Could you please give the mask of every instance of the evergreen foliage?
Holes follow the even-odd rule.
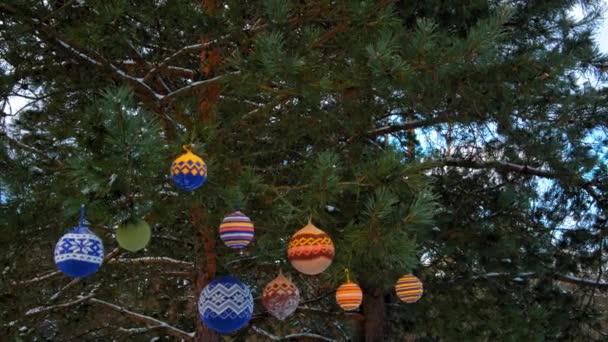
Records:
[[[278,0],[46,1],[18,0],[0,3],[0,121],[0,235],[2,278],[0,285],[0,332],[8,340],[148,340],[152,338],[216,341],[219,337],[204,330],[198,320],[195,303],[202,286],[216,276],[232,273],[249,285],[257,302],[250,325],[223,340],[262,340],[283,338],[369,341],[570,340],[601,340],[608,330],[599,305],[608,288],[603,271],[606,265],[607,141],[608,106],[605,87],[608,58],[599,51],[592,34],[604,11],[599,0],[571,1],[378,1]],[[109,256],[98,273],[76,282],[54,272],[52,253],[56,240],[77,223],[79,204],[86,203],[91,229],[103,239]],[[336,259],[327,271],[315,278],[298,274],[286,261],[287,242],[309,217],[336,243]],[[280,269],[291,275],[303,298],[299,309],[283,323],[266,314],[258,297]],[[169,166],[187,144],[208,163],[207,183],[193,193],[176,189],[168,174]],[[217,230],[224,215],[239,208],[255,222],[256,238],[241,254],[222,245]],[[114,236],[117,225],[132,217],[141,217],[152,226],[152,241],[146,249],[135,253],[118,250]],[[364,303],[357,313],[342,313],[335,303],[333,292],[344,280],[345,266],[364,291]],[[399,277],[412,271],[424,282],[425,294],[419,303],[400,304],[392,288]],[[10,107],[20,97],[30,104],[16,113]],[[583,18],[572,16],[575,6],[583,9]]]

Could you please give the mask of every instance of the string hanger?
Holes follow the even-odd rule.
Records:
[[[85,205],[83,204],[81,204],[80,209],[80,217],[79,226],[81,227],[85,227],[84,219],[84,215]]]
[[[309,215],[308,218],[308,223],[309,225],[312,224],[312,215]]]
[[[186,144],[182,145],[182,147],[185,151],[190,153],[192,152],[191,149],[190,144]]]
[[[347,282],[348,283],[352,282],[350,280],[349,270],[350,269],[346,268],[344,270]]]

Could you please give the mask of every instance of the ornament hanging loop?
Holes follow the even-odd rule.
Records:
[[[182,148],[187,152],[191,152],[191,149],[190,144],[184,144],[186,145],[182,145]]]
[[[308,218],[308,223],[309,225],[312,224],[312,215],[309,215]]]
[[[85,226],[84,221],[84,215],[85,205],[83,204],[81,204],[80,209],[80,216],[79,225],[80,227],[84,227]]]
[[[347,268],[344,269],[344,270],[347,282],[348,283],[352,282],[350,280],[350,278],[349,269]]]

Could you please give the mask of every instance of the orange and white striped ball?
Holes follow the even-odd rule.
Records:
[[[333,242],[327,233],[319,229],[310,222],[308,224],[293,235],[288,246],[288,259],[294,268],[303,274],[312,275],[316,275],[321,273],[327,269],[333,261],[335,250]]]
[[[411,274],[406,274],[398,280],[395,286],[396,293],[400,300],[407,303],[413,303],[418,301],[422,297],[423,293],[423,284],[418,278]]]
[[[338,304],[343,310],[348,311],[352,311],[357,309],[362,303],[363,295],[361,288],[355,283],[351,282],[348,282],[343,284],[337,289],[336,294],[336,300]]]

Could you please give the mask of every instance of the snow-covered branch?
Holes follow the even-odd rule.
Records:
[[[169,264],[188,267],[192,267],[195,265],[191,262],[174,259],[167,257],[142,257],[140,258],[135,258],[131,259],[123,258],[110,260],[107,264]]]
[[[226,39],[229,36],[223,36],[218,39],[203,43],[196,44],[185,46],[175,52],[166,58],[162,61],[157,66],[153,68],[144,76],[143,81],[148,82],[153,77],[161,70],[166,67],[170,61],[185,53],[193,51],[198,51],[210,46],[216,43],[220,40]]]
[[[40,276],[37,276],[31,279],[17,282],[18,281],[13,281],[11,285],[16,286],[28,285],[52,278],[61,274],[61,272],[59,271],[51,271],[53,272],[48,272],[44,275]]]
[[[135,321],[143,323],[155,329],[164,330],[168,334],[174,337],[182,339],[186,341],[194,341],[195,332],[190,333],[155,318],[131,311],[123,307],[95,298],[90,298],[89,301],[96,304],[104,306],[114,311],[118,312]]]
[[[70,281],[67,285],[62,288],[52,296],[50,297],[50,301],[53,301],[59,298],[60,295],[68,289],[75,285],[79,283],[83,278],[75,278]],[[114,258],[120,254],[120,248],[116,248],[110,252],[105,256],[104,261],[105,262]]]
[[[593,287],[597,288],[601,290],[608,290],[608,282],[604,282],[599,280],[593,280],[566,275],[556,273],[554,276],[555,279],[559,281],[576,285],[581,286],[589,287]],[[512,277],[515,279],[520,278],[533,277],[538,275],[534,272],[524,272],[515,274],[507,272],[489,272],[489,273],[478,275],[471,277],[471,279],[486,279],[500,277]]]
[[[285,341],[293,339],[304,338],[310,338],[325,341],[331,342],[335,342],[336,340],[320,335],[311,333],[300,333],[290,334],[282,337],[273,334],[254,325],[252,325],[251,328],[254,332],[271,340],[272,341]]]
[[[143,78],[137,78],[127,74],[127,73],[112,63],[101,59],[95,58],[84,52],[78,49],[72,44],[68,43],[52,34],[57,42],[67,50],[78,56],[91,64],[101,67],[106,67],[110,69],[114,74],[123,79],[129,81],[139,88],[144,89],[147,93],[151,95],[157,100],[161,99],[163,96],[157,93],[149,86],[145,83]]]
[[[14,147],[33,153],[50,162],[54,164],[59,167],[62,167],[63,165],[61,161],[54,159],[50,157],[43,152],[35,148],[25,144],[20,141],[9,136],[4,132],[0,132],[0,137],[1,137],[8,141],[9,144]]]
[[[219,81],[229,75],[235,75],[240,73],[240,71],[231,72],[226,74],[217,76],[212,78],[200,81],[194,82],[184,87],[178,89],[164,96],[160,96],[164,102],[170,101],[174,98],[190,92],[199,88],[205,87],[212,83]]]
[[[73,301],[65,303],[49,306],[43,307],[39,307],[28,310],[24,315],[29,316],[49,311],[57,309],[65,308],[77,305],[88,300],[94,296],[96,291],[100,285],[96,285],[87,296],[79,296],[79,298]]]
[[[519,164],[505,161],[490,160],[486,161],[478,161],[463,159],[450,159],[452,158],[438,162],[444,166],[459,167],[475,169],[493,169],[504,172],[514,172],[526,175],[536,176],[551,179],[560,179],[560,175],[553,171],[548,169]],[[584,190],[594,199],[601,204],[605,204],[608,200],[601,194],[596,191],[591,182],[588,182],[580,180],[577,184]]]

